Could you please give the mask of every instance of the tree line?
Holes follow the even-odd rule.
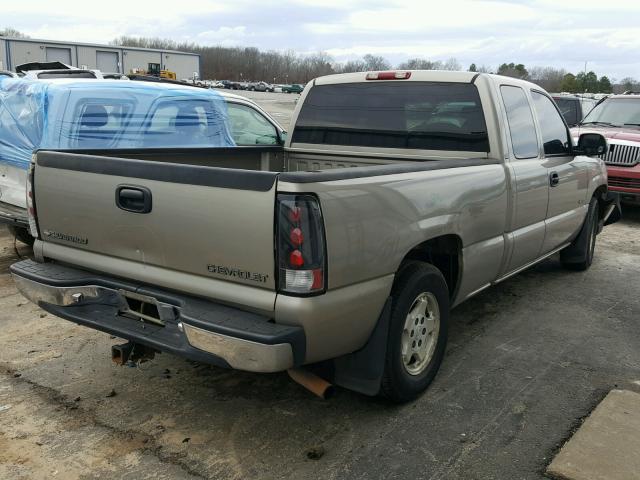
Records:
[[[617,81],[604,75],[599,78],[594,71],[573,73],[561,68],[535,66],[527,68],[524,64],[511,62],[502,64],[495,68],[484,65],[478,66],[473,63],[465,68],[454,57],[444,61],[421,58],[413,58],[396,65],[391,64],[385,57],[370,54],[364,55],[361,59],[344,62],[337,62],[329,55],[323,52],[311,54],[299,54],[292,50],[282,51],[262,51],[254,47],[238,47],[204,46],[191,42],[178,42],[169,39],[122,36],[113,40],[110,44],[134,47],[162,49],[193,52],[201,55],[201,79],[260,80],[277,83],[305,83],[316,77],[329,74],[376,70],[402,69],[449,70],[466,70],[476,72],[494,73],[528,80],[541,86],[550,92],[591,93],[620,93],[624,91],[640,91],[640,82],[630,76]],[[27,37],[23,33],[11,28],[0,30],[0,36],[15,37]]]
[[[593,71],[572,73],[564,69],[551,67],[527,67],[520,63],[504,63],[495,68],[484,65],[478,66],[473,63],[466,69],[454,57],[444,61],[414,58],[393,66],[385,57],[370,54],[364,55],[361,59],[344,62],[337,62],[328,54],[321,52],[303,55],[290,50],[284,52],[270,51],[262,51],[253,47],[237,47],[203,46],[188,42],[176,42],[171,40],[156,38],[141,38],[124,36],[115,39],[110,43],[117,45],[196,52],[201,55],[201,78],[208,79],[250,80],[263,80],[276,83],[304,83],[316,77],[329,74],[376,70],[400,69],[449,70],[455,71],[466,70],[475,72],[494,73],[529,80],[552,92],[589,93],[618,93],[631,90],[636,91],[640,90],[640,82],[630,77],[624,78],[616,82],[604,75],[599,78]]]

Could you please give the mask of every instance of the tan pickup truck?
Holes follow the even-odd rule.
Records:
[[[320,365],[334,383],[371,395],[381,393],[398,402],[414,398],[432,382],[444,355],[450,307],[560,251],[563,264],[572,269],[586,270],[592,262],[596,237],[616,206],[607,195],[607,171],[599,158],[608,148],[602,135],[586,134],[573,146],[567,125],[549,95],[536,85],[510,78],[464,72],[398,71],[344,74],[319,78],[307,84],[294,114],[292,133],[282,146],[181,150],[74,152],[39,151],[33,158],[28,194],[35,260],[13,264],[12,275],[23,294],[54,315],[124,338],[137,345],[227,367],[258,372],[282,371],[305,365]]]

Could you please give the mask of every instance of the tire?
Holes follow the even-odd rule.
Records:
[[[11,233],[15,238],[21,242],[30,246],[33,246],[35,239],[30,234],[26,228],[11,226],[7,227]]]
[[[569,246],[562,250],[560,258],[562,263],[565,268],[576,271],[586,271],[591,265],[593,260],[596,242],[596,238],[598,233],[599,212],[597,199],[595,197],[591,199],[585,221],[578,235]]]
[[[433,380],[440,366],[444,355],[447,339],[449,311],[449,294],[446,282],[440,271],[432,265],[419,262],[413,262],[401,269],[392,291],[392,303],[384,371],[381,386],[381,394],[396,403],[403,403],[416,398],[426,389]],[[421,313],[421,305],[425,306],[425,311]],[[421,359],[418,351],[422,352]]]

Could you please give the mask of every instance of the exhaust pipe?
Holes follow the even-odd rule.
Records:
[[[287,372],[292,380],[293,380],[317,396],[323,399],[329,399],[335,392],[333,385],[322,378],[307,370],[297,368],[287,370]]]

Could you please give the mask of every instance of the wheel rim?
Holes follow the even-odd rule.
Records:
[[[419,375],[426,369],[434,355],[437,343],[440,325],[440,315],[439,306],[436,298],[431,292],[423,292],[416,297],[406,317],[402,335],[401,352],[404,369],[411,375]]]

